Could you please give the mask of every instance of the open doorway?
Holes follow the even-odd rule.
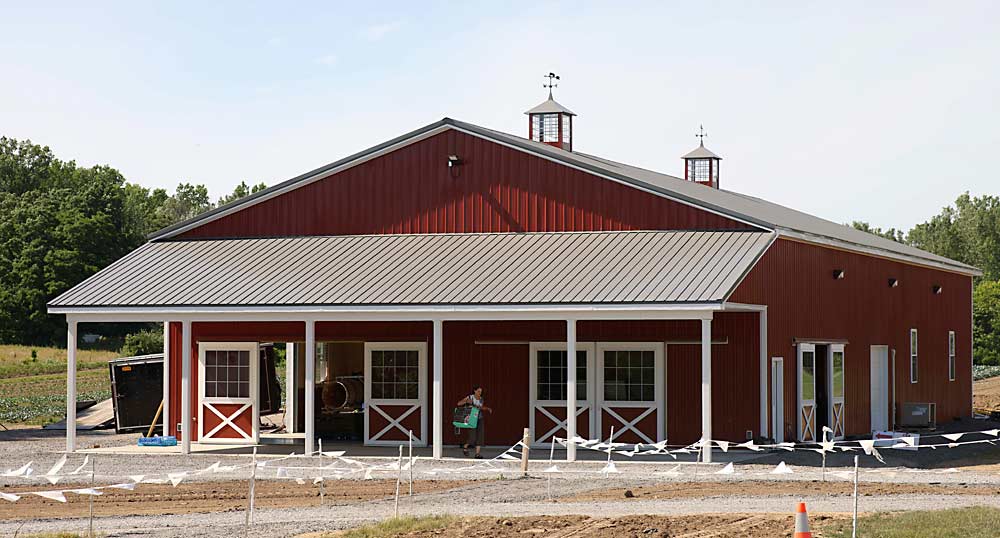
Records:
[[[824,429],[830,427],[830,388],[829,365],[829,346],[825,344],[818,344],[815,346],[816,374],[816,382],[815,386],[816,396],[816,434],[818,439],[822,440],[824,437],[822,433]]]

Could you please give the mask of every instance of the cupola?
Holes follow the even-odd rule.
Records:
[[[543,85],[549,92],[547,100],[526,112],[529,117],[529,139],[557,147],[572,152],[572,130],[574,113],[553,99],[552,88],[559,86],[556,82],[561,78],[552,72],[545,76],[549,81]]]
[[[703,127],[700,126],[699,133],[695,136],[700,139],[699,146],[681,158],[685,161],[685,179],[697,183],[715,188],[719,188],[719,168],[721,157],[715,154],[704,146],[704,138],[708,136],[704,131]]]

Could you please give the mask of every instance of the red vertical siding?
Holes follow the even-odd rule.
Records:
[[[793,338],[846,339],[846,429],[849,436],[870,433],[870,345],[887,345],[896,351],[896,402],[936,402],[939,422],[971,415],[971,277],[799,242],[781,239],[773,245],[730,298],[732,302],[768,304],[768,355],[784,357],[786,435],[794,438],[796,410],[796,358]],[[919,337],[919,382],[911,385],[909,375],[909,328],[917,328]],[[947,331],[956,332],[957,372],[955,381],[948,381]],[[846,278],[837,281],[832,275],[833,269],[844,269]],[[898,288],[888,287],[889,278],[899,279]],[[943,294],[931,293],[934,285],[943,285]]]
[[[181,238],[200,238],[401,233],[421,233],[697,229],[748,229],[742,223],[593,175],[479,138],[455,131],[447,131],[206,224],[182,234]],[[457,153],[464,163],[449,174],[446,156]]]

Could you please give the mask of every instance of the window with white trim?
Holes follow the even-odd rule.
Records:
[[[567,350],[538,350],[536,355],[537,359],[536,371],[537,375],[536,388],[537,400],[544,401],[565,401],[567,389]],[[587,401],[587,356],[585,350],[577,350],[576,377],[576,393],[578,401]]]
[[[948,358],[949,380],[953,382],[956,378],[956,348],[955,331],[948,331]]]
[[[371,398],[376,399],[388,399],[413,400],[419,398],[419,354],[417,350],[371,350]]]
[[[918,333],[916,328],[910,328],[910,379],[911,383],[918,383]]]
[[[209,398],[250,398],[250,375],[251,371],[250,352],[245,350],[226,351],[222,350],[205,350],[204,371],[205,378],[204,385],[204,397]]]
[[[625,401],[634,402],[655,400],[655,353],[651,350],[609,350],[604,352],[604,400],[609,401]]]

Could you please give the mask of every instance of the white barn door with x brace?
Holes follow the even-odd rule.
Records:
[[[613,441],[636,443],[654,443],[666,439],[666,430],[664,346],[663,342],[619,342],[611,343],[599,342],[597,346],[596,376],[597,384],[596,429],[598,438],[607,439],[614,427]]]
[[[797,353],[797,411],[798,441],[811,442],[816,441],[816,359],[815,344],[799,343]]]
[[[258,370],[260,361],[257,342],[203,342],[199,344],[198,422],[199,442],[222,443],[256,444],[259,440]]]
[[[565,342],[534,342],[529,344],[530,359],[529,374],[529,425],[533,446],[542,448],[550,446],[553,436],[566,438],[566,372],[567,359]],[[595,386],[594,377],[594,343],[578,342],[577,347],[577,435],[586,439],[591,439],[596,417],[594,411]]]
[[[364,444],[369,445],[397,445],[408,442],[412,430],[414,446],[427,446],[427,344],[423,342],[366,342],[365,347],[365,385]]]

